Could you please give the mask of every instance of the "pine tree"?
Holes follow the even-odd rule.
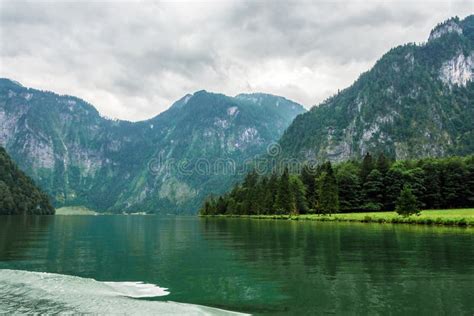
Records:
[[[288,168],[285,168],[283,173],[280,178],[278,188],[278,192],[276,197],[275,208],[276,212],[280,214],[290,213],[294,213],[296,210],[296,206],[294,196],[292,191],[290,187],[289,174]]]
[[[381,179],[383,184],[381,190],[382,199],[381,200],[382,205],[381,208],[384,208],[385,206],[388,202],[387,192],[387,188],[389,184],[387,175],[390,169],[391,163],[391,161],[383,154],[385,153],[380,153],[377,159],[376,165],[376,169],[380,172],[381,176]]]
[[[461,162],[453,158],[449,158],[449,160],[445,163],[443,167],[442,180],[442,189],[441,191],[443,195],[443,207],[450,208],[459,207],[459,196],[461,191],[463,191],[464,184],[463,182],[464,174],[463,176],[464,171]]]
[[[465,184],[466,207],[473,207],[474,205],[474,160],[467,165],[466,175]]]
[[[411,186],[405,185],[403,188],[397,201],[396,208],[396,212],[401,215],[405,216],[409,216],[413,214],[419,214],[418,206],[418,202],[410,187]]]
[[[330,214],[335,213],[339,211],[339,202],[337,182],[332,168],[330,163],[328,161],[323,168],[324,170],[318,180],[319,186],[319,190],[318,211],[323,214]]]
[[[409,185],[412,191],[412,192],[418,200],[420,204],[419,207],[425,207],[425,206],[421,200],[420,202],[420,198],[424,196],[426,191],[426,189],[424,185],[424,171],[419,167],[414,167],[416,168],[412,168],[406,172],[405,173],[405,184]]]
[[[257,214],[265,214],[265,204],[264,206],[267,187],[267,181],[268,181],[266,177],[262,177],[257,184],[255,188],[255,193],[253,196],[253,203],[256,215]]]
[[[405,182],[402,168],[397,165],[392,166],[386,176],[387,187],[386,188],[386,199],[384,209],[388,211],[393,211],[396,206],[397,197],[398,198],[403,187],[404,182]]]
[[[463,204],[462,192],[464,191],[464,185],[463,181],[465,178],[466,169],[462,162],[457,158],[448,158],[447,162],[443,171],[443,186],[442,190],[444,202],[444,207],[453,208],[457,207],[461,207]]]
[[[290,182],[291,190],[295,200],[295,207],[296,205],[295,213],[298,214],[302,214],[307,213],[308,209],[308,207],[306,197],[306,190],[304,185],[302,181],[298,176],[294,175],[293,175],[291,176],[290,177]]]
[[[441,182],[440,169],[437,163],[430,160],[428,161],[424,161],[422,165],[423,173],[423,185],[425,189],[424,194],[420,197],[421,201],[425,207],[429,209],[435,209],[441,207],[442,194],[441,196]]]
[[[220,196],[217,201],[217,205],[216,208],[217,214],[225,214],[227,211],[227,203],[223,196]]]
[[[380,173],[378,169],[373,169],[367,177],[365,182],[363,185],[364,199],[365,203],[363,207],[365,210],[376,211],[380,211],[383,206],[384,188],[383,177],[381,173]]]
[[[202,207],[199,211],[200,214],[203,215],[211,215],[211,208],[209,199],[206,199]]]
[[[242,184],[243,198],[242,205],[244,214],[249,215],[257,214],[258,212],[257,207],[258,209],[258,203],[257,199],[259,198],[257,194],[258,194],[257,190],[258,182],[258,175],[254,169],[246,175],[244,180]]]
[[[390,168],[390,162],[387,158],[383,153],[380,153],[377,159],[376,164],[376,168],[383,176],[387,173]]]
[[[361,182],[364,183],[365,183],[367,177],[374,168],[374,163],[372,157],[369,152],[367,152],[363,159],[361,167],[360,174]]]
[[[229,198],[227,202],[227,214],[240,214],[237,202],[235,200],[233,197],[229,197]]]
[[[453,157],[449,158],[399,161],[392,163],[387,172],[385,163],[378,163],[366,177],[366,181],[361,185],[359,176],[363,165],[351,161],[338,164],[334,172],[331,164],[327,162],[318,166],[315,172],[318,176],[315,180],[317,203],[317,212],[332,213],[340,209],[345,211],[368,210],[396,210],[401,214],[412,214],[422,207],[474,207],[474,155],[466,158]],[[303,180],[305,172],[300,175],[290,175],[287,168],[280,177],[273,173],[269,178],[250,173],[241,185],[237,185],[227,194],[215,199],[211,196],[205,202],[200,210],[201,214],[273,214],[278,213],[294,214],[307,212],[307,188]],[[34,193],[28,198],[24,198],[22,191],[18,186],[14,186],[10,190],[5,181],[0,180],[0,211],[7,212],[13,199],[15,212],[28,213],[39,198],[48,199],[40,193]],[[4,169],[0,168],[0,177],[10,182],[18,180],[5,173]],[[24,188],[30,188],[31,184],[25,184]],[[40,205],[41,208],[47,209],[47,205]],[[384,190],[386,190],[386,197],[382,198]],[[385,178],[380,170],[386,173]],[[377,161],[384,161],[383,157]]]
[[[275,212],[274,208],[276,203],[276,198],[278,190],[278,177],[276,173],[272,173],[272,174],[268,179],[267,184],[265,190],[263,205],[264,212],[267,214],[271,214]]]
[[[302,167],[301,174],[301,179],[306,189],[306,193],[305,194],[308,206],[308,208],[312,210],[316,209],[317,202],[316,193],[317,189],[316,182],[316,174],[315,170],[306,164]]]
[[[358,175],[359,174],[359,170],[355,164],[351,162],[347,162],[340,165],[337,169],[336,176],[338,187],[340,210],[346,212],[359,210],[362,208],[361,203],[361,187]]]
[[[252,189],[257,185],[258,179],[258,175],[256,171],[254,170],[253,170],[246,175],[242,185],[245,188]]]

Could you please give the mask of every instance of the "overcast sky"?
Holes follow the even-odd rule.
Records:
[[[357,1],[296,2],[282,1],[199,1],[170,3],[150,1],[35,1],[29,2],[0,0],[0,76],[16,80],[27,86],[80,97],[93,104],[105,116],[135,121],[151,117],[165,110],[176,100],[188,93],[203,89],[233,95],[243,92],[263,92],[281,95],[298,102],[309,108],[352,83],[360,73],[369,69],[381,55],[392,47],[409,42],[425,42],[434,25],[454,15],[461,17],[474,13],[474,1]]]

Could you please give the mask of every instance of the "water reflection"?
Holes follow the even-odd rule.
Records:
[[[171,300],[255,313],[357,313],[361,314],[412,313],[422,307],[427,313],[470,314],[474,311],[474,233],[463,229],[396,225],[326,223],[183,217],[129,216],[55,216],[51,217],[0,217],[0,268],[18,269],[75,275],[105,281],[141,281],[169,288],[171,295],[155,300]]]
[[[347,312],[368,313],[413,313],[422,310],[435,313],[444,312],[450,314],[471,314],[474,310],[474,235],[471,231],[454,228],[427,227],[396,225],[295,222],[267,220],[217,219],[203,219],[204,236],[226,232],[233,237],[228,243],[240,256],[239,260],[260,270],[260,274],[277,282],[288,299],[279,302],[284,307],[298,313],[324,312],[335,313]]]
[[[29,249],[34,246],[35,243],[41,243],[43,238],[47,233],[49,224],[52,217],[42,216],[0,216],[0,260],[10,260],[19,259],[28,256],[24,253]],[[29,235],[37,238],[25,238],[25,232]]]

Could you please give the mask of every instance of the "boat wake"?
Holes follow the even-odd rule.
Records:
[[[169,294],[166,288],[162,288],[158,286],[151,284],[147,284],[140,282],[100,282],[107,285],[121,295],[134,298],[154,297],[161,296],[165,296]]]
[[[102,282],[92,279],[66,275],[5,269],[0,269],[0,312],[8,314],[14,313],[25,314],[74,314],[78,313],[111,314],[143,315],[152,314],[168,315],[172,314],[189,315],[217,315],[238,314],[222,310],[198,305],[170,302],[138,300],[138,298],[164,296],[170,294],[167,290],[156,285],[137,282]]]

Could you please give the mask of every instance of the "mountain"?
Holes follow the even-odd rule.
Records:
[[[11,159],[3,147],[0,147],[0,215],[23,214],[43,215],[54,214],[54,209],[50,204],[48,196],[37,187],[31,178],[25,175],[16,165]]]
[[[97,210],[120,211],[142,211],[170,213],[189,213],[196,212],[202,198],[213,192],[223,192],[240,177],[233,172],[216,173],[214,169],[224,163],[231,164],[237,168],[256,155],[262,154],[270,143],[277,141],[295,116],[305,111],[302,106],[284,98],[265,94],[244,94],[233,97],[201,91],[187,95],[173,104],[168,110],[149,120],[132,123],[127,121],[113,120],[102,117],[93,106],[78,98],[27,88],[16,82],[6,79],[0,79],[0,144],[6,148],[16,162],[52,197],[56,206],[73,205],[83,205]]]
[[[371,70],[361,75],[353,85],[335,95],[309,111],[298,116],[280,139],[283,155],[300,159],[340,161],[360,157],[367,152],[384,152],[395,158],[400,159],[472,154],[474,149],[474,14],[463,20],[452,18],[436,26],[432,31],[427,42],[419,45],[409,44],[397,47],[391,50],[378,60]]]

